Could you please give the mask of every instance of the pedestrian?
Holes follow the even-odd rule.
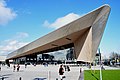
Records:
[[[63,65],[60,65],[59,72],[60,79],[63,80],[63,78],[64,78],[66,77],[62,74],[64,74],[64,70],[62,66]]]
[[[68,66],[64,65],[65,71],[67,71],[67,67]]]
[[[16,68],[15,63],[13,66],[13,72],[14,72]]]
[[[68,73],[70,71],[70,67],[68,65],[67,67]]]
[[[0,72],[1,70],[1,65],[0,67]]]
[[[25,68],[27,68],[27,63],[25,63]]]
[[[83,68],[80,68],[80,75],[78,80],[84,80],[84,72]]]
[[[80,68],[80,75],[82,72],[82,68]]]
[[[21,65],[17,64],[17,73],[19,70],[20,66]]]

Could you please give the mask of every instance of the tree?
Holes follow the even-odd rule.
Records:
[[[110,56],[110,59],[115,60],[117,58],[119,58],[120,54],[116,53],[117,52],[112,52]]]
[[[120,62],[120,54],[116,53],[117,52],[112,52],[110,56],[110,58],[113,63],[113,64],[119,62]]]

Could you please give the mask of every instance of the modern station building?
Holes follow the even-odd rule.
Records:
[[[24,46],[13,52],[9,54],[8,55],[6,60],[12,60],[10,59],[17,60],[19,58],[28,60],[32,60],[36,61],[37,59],[37,55],[49,52],[58,51],[56,50],[61,50],[73,47],[74,49],[74,54],[77,61],[89,62],[91,63],[94,59],[99,45],[105,28],[106,24],[110,11],[110,7],[108,5],[104,5],[92,11],[76,20],[54,31],[32,42],[27,45]]]

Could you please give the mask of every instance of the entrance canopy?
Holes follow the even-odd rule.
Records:
[[[41,53],[41,54],[45,52],[50,52],[58,50],[65,49],[70,47],[74,47],[74,52],[77,60],[80,61],[91,62],[93,61],[96,54],[96,52],[100,43],[100,41],[102,37],[107,20],[109,15],[110,9],[111,8],[107,5],[103,5],[103,6],[91,12],[72,22],[50,33],[36,40],[21,48],[9,54],[8,53],[7,60],[17,58],[28,55],[32,54],[36,54]]]

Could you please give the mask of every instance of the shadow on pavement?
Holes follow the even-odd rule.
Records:
[[[10,77],[7,77],[13,74],[3,74],[5,75],[0,75],[0,80],[3,80]]]
[[[0,76],[0,80],[3,80],[10,77],[3,77],[5,76],[1,77]]]
[[[4,75],[0,75],[3,76],[9,76],[13,74],[6,74]]]
[[[32,79],[35,80],[46,80],[48,78],[34,78],[36,79]]]

